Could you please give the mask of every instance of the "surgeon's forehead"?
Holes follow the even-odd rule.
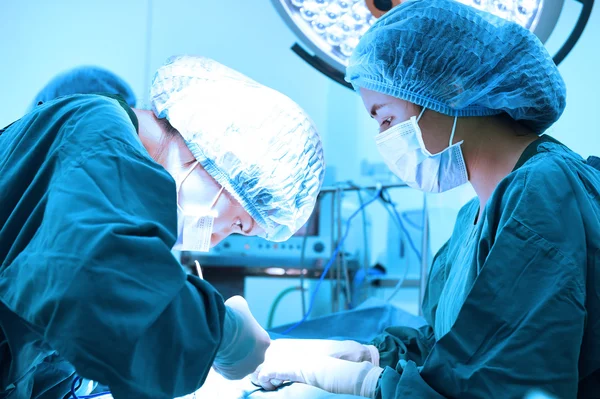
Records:
[[[372,117],[376,116],[379,110],[389,107],[393,108],[395,110],[402,110],[404,111],[411,110],[415,105],[409,102],[383,93],[367,89],[360,88],[359,92],[363,100],[363,102],[367,110]]]

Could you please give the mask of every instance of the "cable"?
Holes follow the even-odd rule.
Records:
[[[384,208],[388,213],[390,217],[390,218],[394,223],[397,228],[402,232],[403,231],[401,226],[400,225],[393,212],[389,207],[390,204],[382,200],[382,204]]]
[[[384,207],[391,217],[400,231],[406,236],[412,249],[420,260],[421,254],[414,243],[410,235],[402,222],[402,219],[397,211],[395,202],[391,199],[387,190],[383,189],[380,195],[380,199]],[[399,291],[408,273],[408,267],[406,267],[403,277],[396,285],[392,294],[387,298],[388,303]],[[405,220],[413,227],[417,229],[421,229],[421,226],[419,226],[405,218]],[[405,216],[406,212],[403,213]]]
[[[415,251],[415,247],[410,236],[406,232],[403,225],[397,220],[396,216],[393,211],[388,207],[393,206],[383,200],[383,205],[386,210],[390,215],[395,224],[400,231],[407,235],[407,239],[411,245]],[[406,278],[408,271],[408,266],[405,268],[403,277],[400,279],[394,288],[394,290],[390,296],[388,297],[387,302],[388,302],[397,294],[404,282]]]
[[[417,224],[408,217],[407,212],[402,212],[401,215],[402,216],[404,221],[406,222],[412,227],[419,230],[422,229],[422,226]]]
[[[420,259],[421,257],[421,253],[416,247],[406,228],[402,222],[400,216],[397,211],[396,207],[394,203],[390,204],[390,205],[395,216],[404,234],[406,234],[408,240],[410,245],[416,256]]]
[[[298,286],[292,286],[294,287],[289,287],[280,292],[276,297],[273,302],[269,311],[267,325],[267,330],[272,328],[274,316],[278,306],[282,299],[288,294],[297,290],[300,290],[303,296],[303,288]]]
[[[306,321],[308,317],[312,311],[318,291],[321,285],[338,254],[340,248],[340,244],[344,242],[349,232],[350,226],[352,220],[361,210],[379,199],[382,190],[379,188],[374,196],[350,216],[346,223],[346,230],[343,237],[338,244],[331,257],[325,267],[320,277],[316,287],[311,296],[309,308],[301,320],[283,332],[284,336],[288,334]]]
[[[389,295],[386,301],[389,302],[395,297],[402,287],[403,284],[406,279],[408,272],[408,267],[405,267],[404,275],[402,277],[398,282],[394,288],[393,292]]]
[[[339,252],[336,258],[336,264],[335,277],[336,283],[335,288],[336,296],[335,300],[336,306],[336,312],[340,310],[341,284],[341,278],[342,266],[341,262],[342,258],[339,253],[343,254],[344,251],[342,237],[342,226],[341,205],[342,199],[341,192],[341,187],[337,188],[335,197],[336,199],[336,209],[337,213],[336,224],[336,230],[337,244],[339,247]],[[334,210],[334,216],[336,213]]]
[[[381,197],[381,199],[384,203],[384,207],[386,204],[390,206],[393,213],[392,217],[396,220],[398,225],[402,231],[406,235],[412,249],[420,260],[421,254],[412,240],[406,228],[403,223],[401,218],[396,208],[395,202],[390,199],[388,199]]]
[[[370,252],[368,236],[366,212],[363,206],[364,202],[361,191],[357,191],[360,206],[363,207],[361,213],[362,213],[363,237],[364,252],[363,261],[363,267],[366,273],[368,269],[370,257]]]
[[[341,278],[344,277],[344,294],[346,301],[346,305],[345,307],[349,309],[351,307],[352,295],[350,289],[350,281],[349,274],[348,265],[346,257],[346,253],[344,249],[344,244],[342,241],[341,253],[339,257],[339,263],[341,263],[341,271],[343,274],[338,280],[338,284],[341,284]],[[343,191],[339,191],[338,206],[338,236],[341,236],[342,224],[342,213]]]
[[[105,395],[111,394],[111,392],[109,391],[101,392],[93,394],[82,396],[77,396],[76,392],[75,391],[75,385],[83,380],[77,375],[76,374],[71,385],[71,394],[73,399],[91,399],[99,397]]]
[[[371,257],[371,252],[369,246],[369,234],[367,230],[367,213],[364,208],[362,208],[363,232],[363,270],[366,277],[369,273],[369,265]],[[363,199],[362,194],[360,190],[356,192],[358,195],[358,201],[361,207],[363,206],[365,202]],[[366,294],[368,298],[371,292],[370,285],[367,285],[367,292]]]
[[[72,398],[77,399],[78,399],[78,397],[75,392],[75,386],[80,379],[79,376],[76,375],[71,384],[71,392]]]
[[[362,191],[368,189],[357,185],[351,180],[346,182],[348,186],[352,188],[356,191],[361,209],[362,222],[363,240],[363,273],[365,278],[356,281],[356,275],[354,279],[354,283],[355,285],[358,281],[361,285],[366,279],[366,277],[369,273],[370,254],[369,245],[369,239],[367,228],[367,217],[365,208],[363,207],[364,203],[364,200],[362,195]],[[367,285],[367,290],[366,297],[370,296],[370,290],[369,292],[370,285]],[[349,304],[349,308],[352,309],[354,300],[352,299]],[[357,276],[359,273],[357,271]]]
[[[315,215],[309,219],[306,231],[303,238],[302,243],[300,262],[300,286],[302,290],[301,295],[302,314],[304,315],[306,312],[306,302],[304,292],[306,291],[305,286],[305,279],[304,275],[305,271],[304,264],[305,266],[305,259],[308,237],[308,235],[312,228],[314,221]]]
[[[370,258],[369,253],[369,245],[367,227],[366,211],[364,207],[364,200],[362,196],[362,188],[354,184],[352,181],[347,181],[348,185],[353,188],[357,189],[356,191],[358,196],[360,207],[361,205],[361,210],[363,225],[363,244],[364,248],[363,255],[363,268],[366,275],[368,272],[368,267]]]
[[[305,269],[301,269],[300,272],[300,278],[301,296],[301,308],[302,314],[305,314],[306,310],[306,302],[304,293],[306,289],[305,286],[305,279],[304,275]]]
[[[363,269],[366,277],[368,274],[370,259],[370,252],[368,236],[367,225],[367,221],[365,208],[363,207],[364,203],[361,191],[358,189],[357,193],[362,211],[361,212],[362,216],[363,236]],[[370,292],[368,284],[367,287],[367,298]]]
[[[332,195],[331,198],[331,237],[331,247],[330,247],[333,251],[330,256],[335,259],[335,256],[333,256],[336,247],[335,234],[335,195]],[[335,298],[335,289],[334,285],[330,284],[331,296],[331,313],[335,313],[336,309]]]
[[[397,223],[403,234],[405,234],[410,245],[412,249],[416,254],[418,259],[421,259],[421,253],[417,248],[402,221],[402,219],[396,208],[395,202],[389,197],[389,193],[384,191],[380,197],[381,201],[388,212]],[[387,302],[390,302],[393,298],[400,290],[406,278],[408,271],[408,265],[405,269],[403,277],[399,280],[395,287],[393,291],[387,299]],[[387,198],[383,195],[387,194]]]

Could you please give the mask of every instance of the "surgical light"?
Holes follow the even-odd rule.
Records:
[[[399,0],[272,0],[275,6],[283,18],[297,35],[316,55],[312,56],[300,46],[295,45],[291,48],[313,66],[336,81],[347,86],[343,79],[343,74],[349,58],[361,37],[379,17],[401,2]],[[517,23],[536,34],[544,43],[553,31],[563,7],[564,0],[457,0],[460,2]],[[583,17],[586,11],[586,3],[589,3],[587,19],[594,0],[577,0],[584,4]]]

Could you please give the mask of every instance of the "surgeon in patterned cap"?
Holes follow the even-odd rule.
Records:
[[[109,388],[114,398],[175,398],[191,393],[202,385],[211,367],[228,379],[239,379],[254,371],[262,361],[271,340],[252,315],[244,298],[237,296],[225,301],[210,283],[185,272],[170,250],[206,251],[230,234],[257,235],[273,241],[284,241],[305,224],[313,210],[323,180],[324,164],[321,141],[313,123],[302,109],[290,99],[208,58],[185,56],[173,58],[157,72],[151,88],[152,110],[132,109],[119,93],[67,95],[44,102],[0,132],[0,365],[7,372],[0,376],[0,396],[61,398],[88,394],[95,381]]]

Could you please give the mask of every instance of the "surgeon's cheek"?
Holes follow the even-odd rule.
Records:
[[[211,248],[217,245],[226,238],[230,234],[214,233],[211,236]]]

